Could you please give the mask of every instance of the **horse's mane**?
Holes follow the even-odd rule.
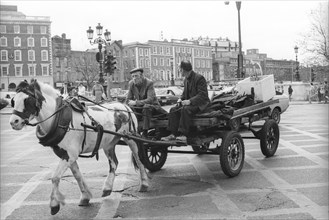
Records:
[[[49,94],[51,96],[56,97],[60,95],[59,91],[54,88],[50,85],[42,82],[37,81],[34,83],[40,87],[40,91],[43,93]]]

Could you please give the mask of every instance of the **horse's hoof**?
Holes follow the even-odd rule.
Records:
[[[141,185],[139,192],[146,192],[148,188],[148,186],[146,185]]]
[[[89,201],[91,200],[87,199],[82,199],[81,201],[80,199],[79,206],[89,206]]]
[[[54,207],[51,207],[51,215],[53,215],[57,214],[60,209],[60,205],[58,205]]]
[[[109,196],[112,192],[112,190],[103,190],[102,197],[104,197]]]

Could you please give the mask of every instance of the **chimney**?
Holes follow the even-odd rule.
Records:
[[[64,32],[62,35],[63,40],[64,39],[66,39],[66,34]]]

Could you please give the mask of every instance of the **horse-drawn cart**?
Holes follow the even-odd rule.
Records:
[[[121,134],[111,131],[104,130],[104,133],[118,134],[120,136],[135,140],[139,146],[139,157],[146,168],[151,171],[157,171],[162,168],[166,161],[168,153],[201,154],[212,154],[219,155],[220,162],[222,170],[227,176],[232,177],[237,176],[240,172],[244,163],[244,156],[245,152],[243,138],[252,138],[260,140],[260,147],[262,152],[266,157],[270,157],[274,155],[277,149],[279,141],[279,128],[276,122],[269,118],[270,112],[270,105],[279,101],[277,100],[271,100],[256,104],[243,108],[235,110],[232,116],[229,120],[217,117],[205,117],[201,114],[196,116],[193,120],[192,127],[192,132],[188,135],[186,143],[178,140],[172,141],[160,141],[161,137],[168,135],[166,132],[161,133],[161,131],[165,131],[168,124],[168,119],[151,119],[151,129],[148,130],[147,138],[131,134]],[[248,119],[249,125],[245,130],[249,130],[254,135],[244,137],[237,131],[232,130],[230,125],[235,119]],[[266,120],[261,129],[255,130],[252,123],[264,119]],[[194,151],[189,151],[177,149],[177,147],[185,147],[190,145]],[[216,141],[217,144],[212,144],[213,148],[209,146]],[[221,139],[221,142],[217,142],[216,139]],[[119,144],[124,144],[124,142],[119,142]]]

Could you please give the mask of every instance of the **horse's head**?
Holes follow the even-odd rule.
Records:
[[[31,80],[30,85],[26,80],[21,82],[18,86],[16,90],[16,94],[11,103],[14,109],[9,121],[13,129],[17,130],[21,130],[28,122],[38,115],[42,107],[42,103],[45,99],[42,94],[40,90],[40,86],[36,80]]]

